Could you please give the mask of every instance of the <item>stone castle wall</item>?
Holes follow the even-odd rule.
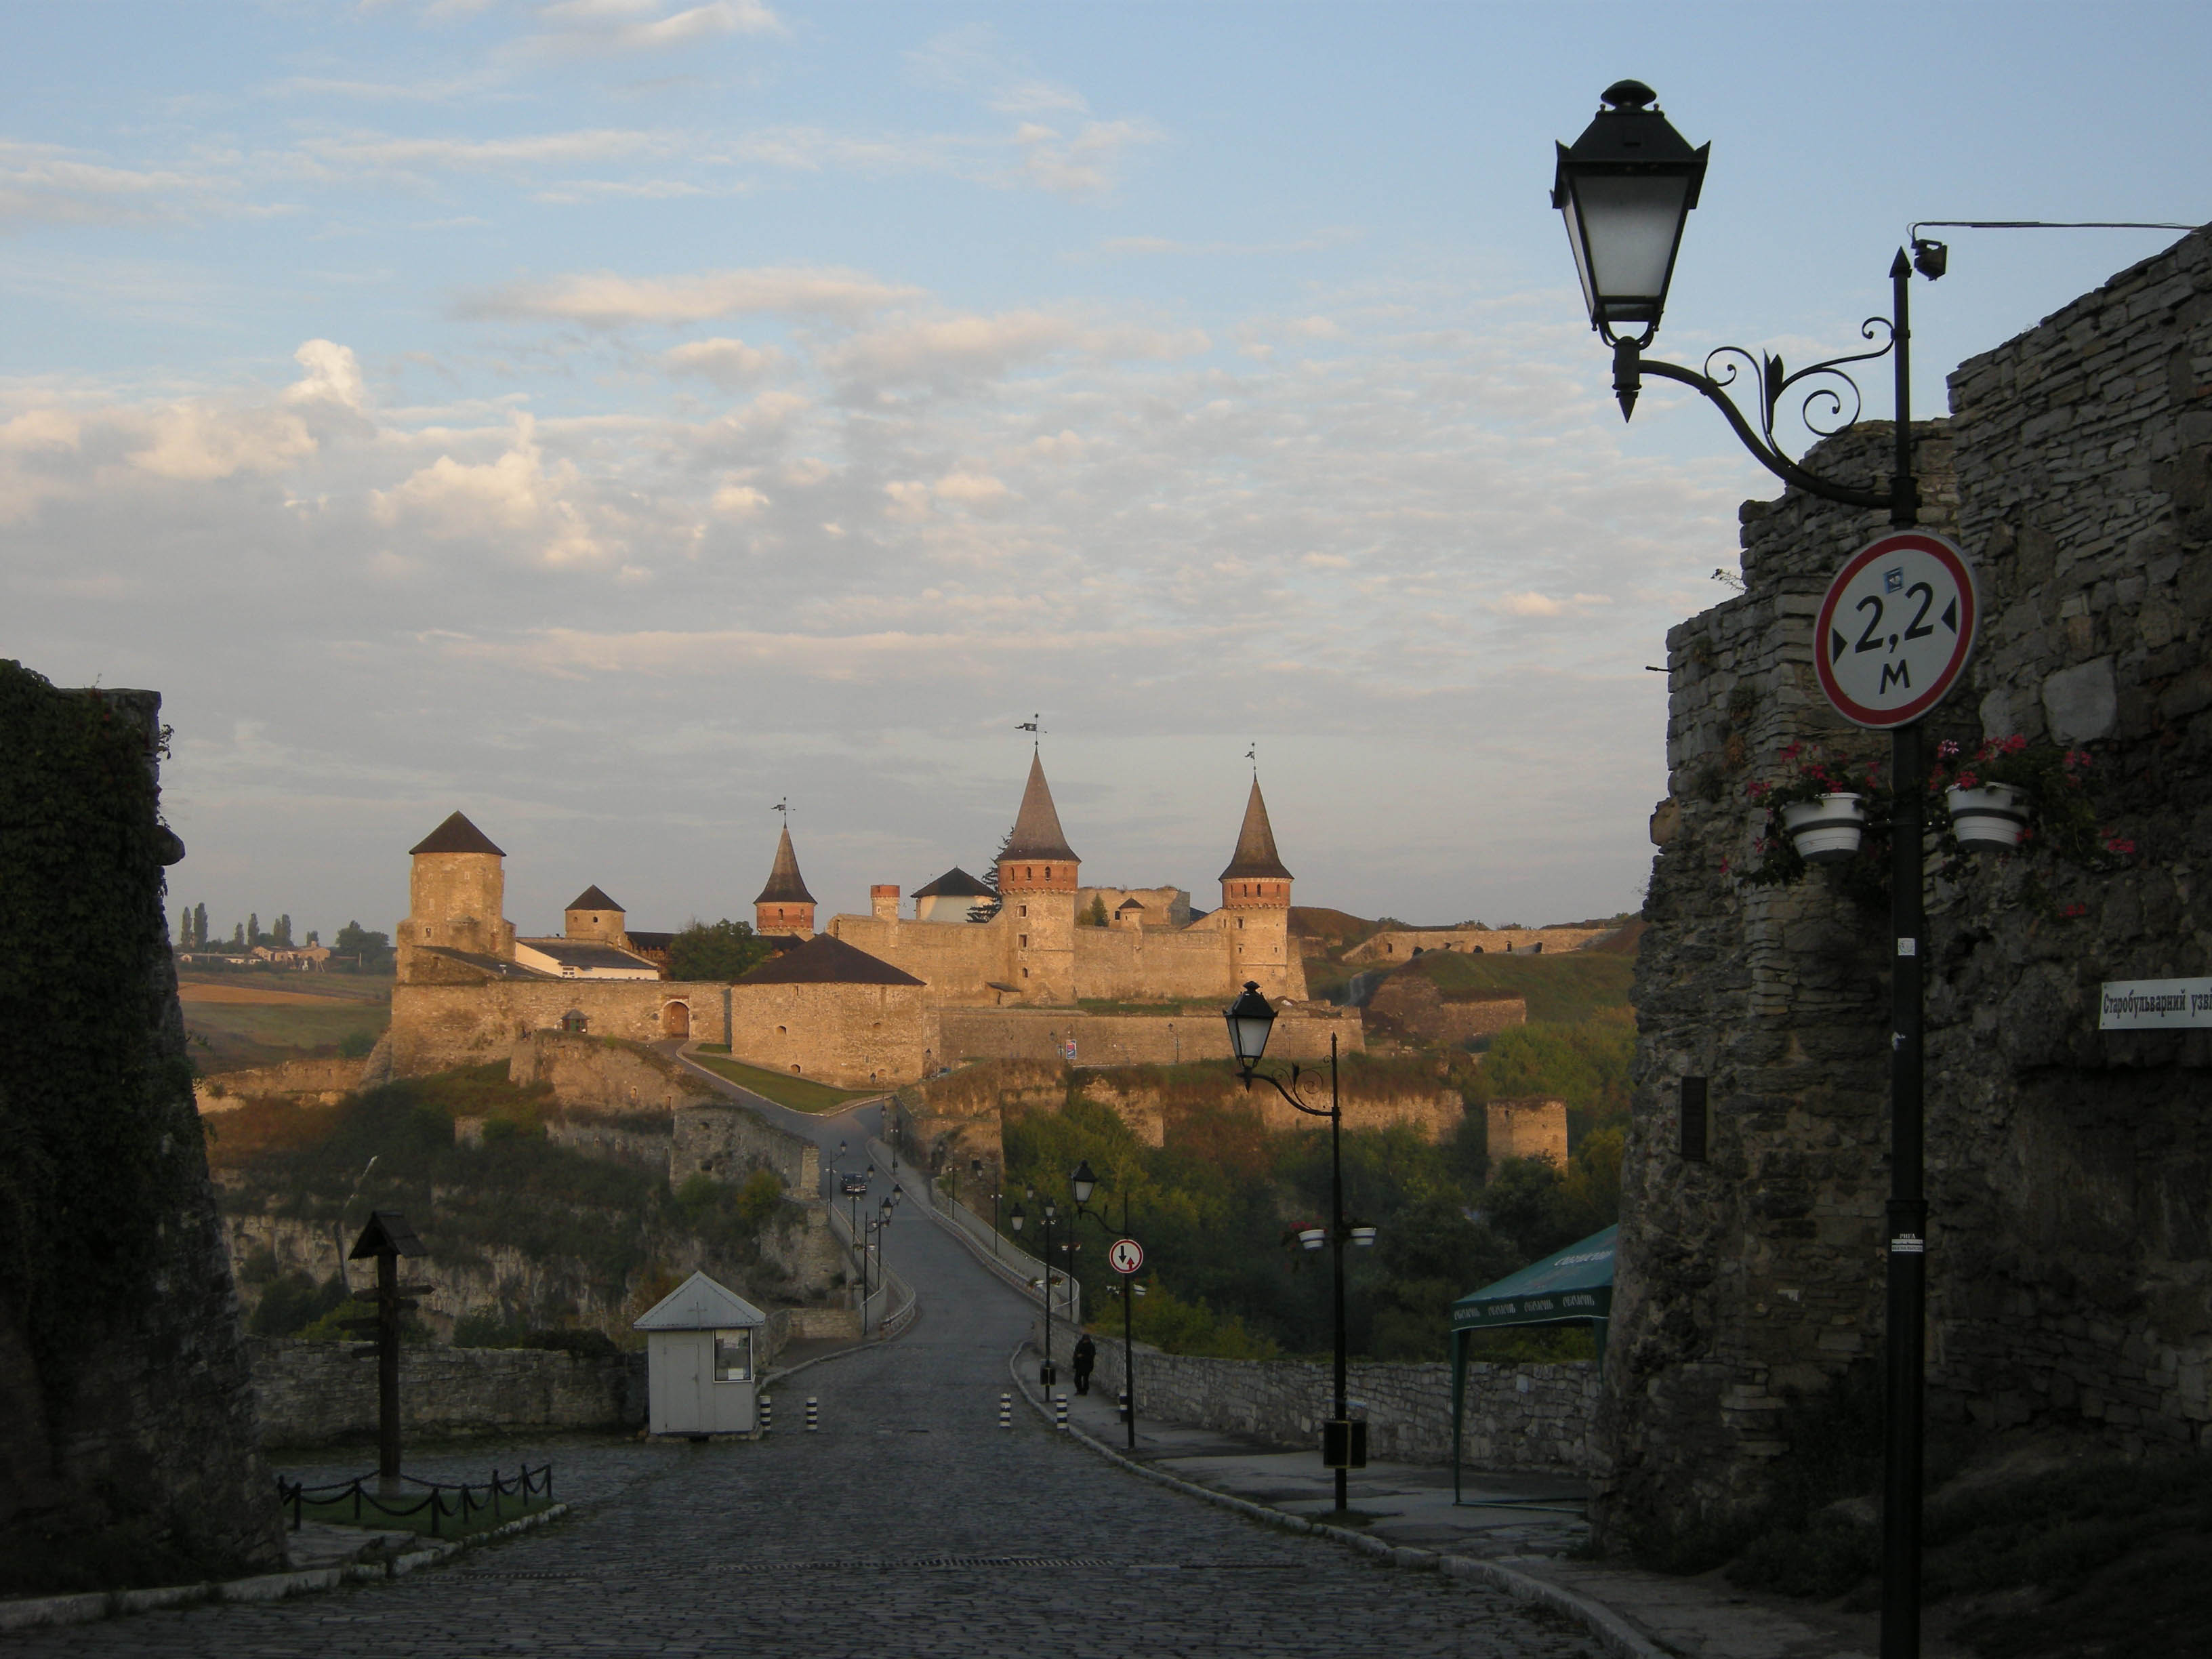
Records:
[[[690,1103],[674,1115],[669,1168],[671,1186],[678,1187],[694,1173],[708,1173],[722,1180],[740,1181],[753,1168],[768,1168],[776,1174],[789,1194],[804,1202],[817,1201],[820,1179],[819,1149],[811,1141],[780,1130],[746,1108],[725,1102]]]
[[[1503,995],[1464,1000],[1446,1000],[1433,980],[1420,973],[1389,972],[1364,1005],[1367,1016],[1388,1022],[1407,1034],[1426,1040],[1463,1043],[1527,1023],[1526,999]]]
[[[1074,1009],[941,1009],[937,1013],[942,1061],[955,1066],[971,1060],[1012,1059],[1048,1060],[1060,1058],[1062,1042],[1073,1038],[1078,1065],[1163,1065],[1231,1059],[1225,1024],[1218,1011],[1182,1015],[1091,1015]],[[1269,1044],[1269,1058],[1310,1062],[1327,1060],[1331,1034],[1338,1036],[1340,1054],[1360,1052],[1364,1045],[1358,1010],[1339,1010],[1325,1004],[1304,1003],[1282,1011]]]
[[[1466,1107],[1458,1092],[1441,1090],[1396,1090],[1377,1093],[1356,1086],[1346,1090],[1340,1104],[1346,1129],[1376,1129],[1408,1126],[1431,1143],[1449,1136],[1462,1121]],[[1164,1146],[1172,1114],[1167,1102],[1171,1085],[1139,1072],[1085,1072],[1078,1073],[1077,1086],[1081,1096],[1115,1111],[1146,1146]],[[1327,1120],[1297,1112],[1273,1090],[1258,1085],[1239,1096],[1224,1066],[1224,1098],[1249,1106],[1270,1131],[1319,1129]],[[1327,1100],[1327,1079],[1322,1074],[1317,1086],[1306,1090],[1308,1099]]]
[[[647,1376],[643,1353],[591,1357],[537,1350],[453,1348],[424,1344],[402,1346],[399,1395],[404,1432],[410,1437],[500,1432],[526,1429],[597,1430],[639,1427],[646,1421]],[[274,1448],[307,1448],[374,1435],[378,1426],[377,1367],[350,1358],[351,1343],[255,1338],[248,1342],[265,1444]]]
[[[330,1104],[361,1085],[364,1060],[340,1057],[298,1060],[264,1067],[246,1068],[195,1079],[195,1097],[202,1114],[231,1109],[251,1098],[289,1098]]]
[[[1577,950],[1611,931],[1604,928],[1392,929],[1378,932],[1344,954],[1344,962],[1359,965],[1403,962],[1430,951],[1448,951],[1464,954],[1528,952],[1538,945],[1545,955]]]
[[[729,1044],[733,1057],[775,1071],[798,1074],[845,1088],[888,1086],[920,1079],[933,1067],[937,1039],[925,987],[860,983],[738,984],[730,988]]]
[[[185,851],[161,822],[158,759],[167,738],[155,692],[58,690],[14,663],[0,663],[0,750],[9,768],[0,818],[0,1557],[35,1561],[58,1537],[110,1559],[163,1536],[211,1572],[269,1571],[284,1560],[270,1473],[263,1457],[236,1295],[198,1115],[165,915],[164,870]]]
[[[726,1041],[726,987],[722,984],[666,981],[516,981],[484,983],[409,983],[404,980],[394,987],[387,1049],[392,1075],[412,1076],[508,1059],[517,1041],[538,1031],[557,1031],[572,1010],[586,1016],[588,1034],[647,1044],[663,1040],[668,1004],[684,1004],[692,1039],[714,1043]]]
[[[1492,1169],[1504,1158],[1541,1158],[1564,1168],[1568,1158],[1568,1134],[1565,1102],[1559,1099],[1492,1100],[1486,1103],[1486,1154]]]
[[[594,1035],[537,1030],[513,1042],[508,1059],[508,1081],[519,1086],[548,1085],[562,1104],[618,1115],[637,1113],[665,1115],[689,1099],[712,1094],[712,1085],[696,1074],[657,1054],[629,1048]]]
[[[2212,854],[2212,236],[2197,233],[1953,375],[1953,420],[1919,441],[1928,527],[1954,534],[1977,564],[1984,622],[1967,681],[1929,721],[1936,738],[2016,735],[2087,747],[2098,816],[2140,849],[2123,872],[2094,877],[2051,861],[1981,857],[1956,884],[1929,879],[1926,938],[1929,1413],[1937,1424],[1992,1446],[2010,1432],[2085,1438],[2127,1451],[2212,1445],[2212,1316],[2203,1275],[2212,1220],[2212,1124],[2200,1105],[2212,1031],[2103,1036],[2097,1029],[2100,981],[2212,973],[2212,919],[2194,873]],[[1604,1423],[1618,1468],[1595,1515],[1608,1537],[1742,1522],[1756,1511],[1792,1396],[1817,1398],[1848,1366],[1880,1357],[1887,1088],[1887,911],[1855,903],[1821,874],[1778,890],[1742,883],[1755,823],[1742,791],[1796,738],[1886,762],[1887,744],[1841,726],[1813,678],[1809,622],[1832,571],[1884,519],[1790,495],[1744,508],[1744,593],[1670,633],[1669,785],[1638,966],[1639,1039]],[[1834,477],[1885,473],[1887,434],[1876,428],[1824,447],[1816,465]],[[1710,1079],[1709,1157],[1678,1155],[1682,1078]],[[2039,872],[2051,902],[2032,903],[2029,872]]]
[[[1333,1410],[1333,1372],[1328,1364],[1291,1361],[1249,1361],[1167,1354],[1142,1343],[1134,1345],[1139,1417],[1249,1436],[1284,1447],[1314,1449]],[[1464,1389],[1462,1467],[1583,1475],[1599,1473],[1602,1462],[1592,1431],[1598,1395],[1597,1366],[1588,1361],[1545,1364],[1469,1364]],[[1370,1460],[1448,1466],[1453,1458],[1450,1367],[1445,1363],[1354,1363],[1348,1368],[1348,1397],[1353,1415],[1367,1420]],[[1121,1342],[1108,1321],[1094,1336],[1097,1361],[1091,1387],[1113,1397],[1123,1388]],[[1075,1334],[1056,1319],[1052,1347],[1065,1390]],[[1042,1347],[1042,1320],[1032,1322],[1030,1345]]]

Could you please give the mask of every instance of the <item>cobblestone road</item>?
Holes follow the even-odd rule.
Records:
[[[561,1492],[579,1506],[570,1519],[404,1579],[275,1604],[206,1607],[0,1640],[0,1656],[316,1656],[318,1659],[411,1659],[411,1656],[763,1654],[786,1659],[933,1656],[1161,1659],[1182,1655],[1595,1659],[1599,1650],[1577,1625],[1480,1586],[1375,1564],[1336,1545],[1278,1533],[1121,1472],[1048,1431],[1018,1400],[1012,1431],[996,1427],[1007,1358],[1028,1322],[1024,1305],[978,1268],[908,1200],[891,1232],[891,1264],[917,1284],[926,1312],[901,1341],[811,1367],[776,1389],[778,1431],[769,1442],[701,1445],[568,1441],[528,1451],[555,1459]],[[459,1459],[416,1460],[423,1474],[514,1466],[522,1449],[510,1444]],[[822,1431],[800,1432],[806,1394],[821,1400]]]

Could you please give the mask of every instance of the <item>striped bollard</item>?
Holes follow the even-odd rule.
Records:
[[[1128,1421],[1130,1412],[1130,1398],[1128,1391],[1125,1389],[1117,1395],[1117,1419],[1125,1424]]]
[[[1012,1425],[1011,1392],[1002,1391],[999,1413],[999,1426],[1003,1430],[1010,1430]]]
[[[1064,1392],[1055,1395],[1055,1425],[1058,1431],[1066,1432],[1069,1428],[1067,1397]]]
[[[811,1433],[818,1431],[818,1403],[817,1396],[808,1395],[805,1400],[805,1432]]]
[[[758,1432],[764,1437],[772,1432],[772,1398],[764,1394],[758,1396]]]

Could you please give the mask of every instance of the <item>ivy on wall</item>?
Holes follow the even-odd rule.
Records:
[[[127,695],[59,690],[14,660],[0,659],[0,1311],[25,1334],[49,1399],[64,1393],[76,1363],[113,1309],[124,1316],[161,1291],[154,1282],[164,1223],[187,1199],[203,1152],[179,1030],[167,1042],[157,1036],[174,1017],[165,1005],[165,865],[175,857],[176,840],[159,819],[152,707]]]

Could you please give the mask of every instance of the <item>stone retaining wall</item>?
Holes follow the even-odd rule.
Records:
[[[1287,1447],[1316,1447],[1333,1404],[1330,1366],[1298,1361],[1249,1361],[1167,1354],[1142,1343],[1134,1345],[1139,1416],[1250,1436]],[[1462,1466],[1596,1475],[1603,1468],[1591,1433],[1600,1391],[1595,1362],[1514,1365],[1469,1364],[1467,1374]],[[1449,1465],[1453,1442],[1449,1364],[1358,1362],[1349,1367],[1348,1393],[1353,1413],[1369,1424],[1369,1453],[1372,1460]],[[1123,1385],[1121,1340],[1094,1334],[1098,1362],[1092,1386],[1115,1395]],[[1064,1322],[1054,1321],[1052,1351],[1061,1367],[1068,1366],[1076,1333]],[[1042,1321],[1032,1323],[1031,1344],[1042,1347]]]
[[[611,1429],[638,1426],[645,1421],[647,1397],[645,1358],[641,1353],[587,1358],[550,1351],[454,1348],[425,1345],[402,1347],[400,1378],[403,1423],[408,1435],[485,1432],[523,1429]],[[250,1338],[250,1361],[265,1446],[303,1447],[374,1433],[377,1427],[376,1364],[351,1358],[351,1343]]]

